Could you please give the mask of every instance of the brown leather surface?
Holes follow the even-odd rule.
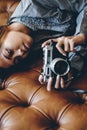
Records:
[[[16,72],[7,77],[5,81],[3,83],[4,89],[0,90],[0,130],[87,130],[87,106],[83,100],[76,94],[67,90],[68,91],[64,91],[52,90],[51,92],[47,92],[46,87],[45,85],[41,85],[38,81],[38,77],[40,73],[41,65],[41,61],[37,62],[31,68],[22,72]],[[10,16],[16,7],[18,3],[18,0],[0,0],[0,26],[6,24],[7,21]],[[87,75],[85,74],[85,75],[75,83],[72,87],[78,88],[82,88],[87,89]]]
[[[1,0],[0,1],[0,26],[6,24],[6,22],[7,22],[9,17],[10,17],[12,13],[15,9],[19,2],[19,0],[3,0],[5,1]]]

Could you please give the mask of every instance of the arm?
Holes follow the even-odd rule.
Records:
[[[66,52],[72,52],[76,51],[75,48],[75,46],[84,44],[85,40],[86,40],[87,32],[87,17],[86,19],[87,15],[87,11],[86,11],[87,9],[84,8],[81,12],[80,10],[80,13],[77,14],[79,14],[76,20],[77,23],[75,35],[71,36],[64,36],[57,38],[53,39],[53,41],[57,43],[56,45],[57,49],[61,52],[60,53],[66,56]],[[63,87],[61,88],[66,87],[70,84],[65,85],[63,78],[59,76],[58,75],[56,80],[55,87],[55,88],[59,88],[59,86]],[[50,40],[49,40],[45,42],[44,42],[42,46],[43,47],[48,44],[49,44]],[[72,77],[72,73],[71,75],[69,72],[68,77]],[[49,86],[50,88],[50,85]]]
[[[54,42],[57,42],[56,46],[60,53],[64,55],[66,55],[66,52],[73,52],[74,51],[74,47],[77,45],[82,45],[85,41],[87,37],[87,7],[84,7],[81,12],[81,9],[78,13],[78,15],[76,19],[76,31],[74,35],[72,36],[64,36],[57,38],[53,39]],[[49,42],[50,40],[47,41],[42,44],[42,48],[43,47],[48,44],[49,44]]]
[[[86,41],[87,35],[87,5],[85,5],[82,10],[78,12],[78,15],[76,21],[77,27],[76,25],[76,30],[75,35],[79,34],[83,34],[85,38]]]

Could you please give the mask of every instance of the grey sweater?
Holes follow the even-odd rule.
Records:
[[[18,22],[22,23],[34,31],[42,30],[49,31],[53,31],[58,33],[56,33],[58,36],[66,34],[68,35],[71,31],[72,32],[76,34],[82,32],[86,34],[87,34],[87,0],[21,0],[21,1],[13,14],[10,19],[8,23],[9,24],[11,24],[13,22]]]

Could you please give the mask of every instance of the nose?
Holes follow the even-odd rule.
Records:
[[[17,49],[19,50],[16,50],[13,57],[16,58],[14,57],[21,56],[21,58],[24,54],[24,53],[21,49]]]
[[[20,56],[21,56],[25,53],[20,49],[17,50],[17,55]]]

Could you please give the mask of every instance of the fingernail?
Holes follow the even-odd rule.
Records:
[[[58,74],[56,78],[55,88],[58,89],[59,87],[60,76]]]
[[[43,45],[40,46],[43,47]]]
[[[44,44],[42,44],[41,46],[43,49],[44,45]]]
[[[68,56],[64,53],[63,54],[64,56]]]
[[[51,90],[53,79],[51,76],[48,81],[47,87],[47,91],[51,91]]]

